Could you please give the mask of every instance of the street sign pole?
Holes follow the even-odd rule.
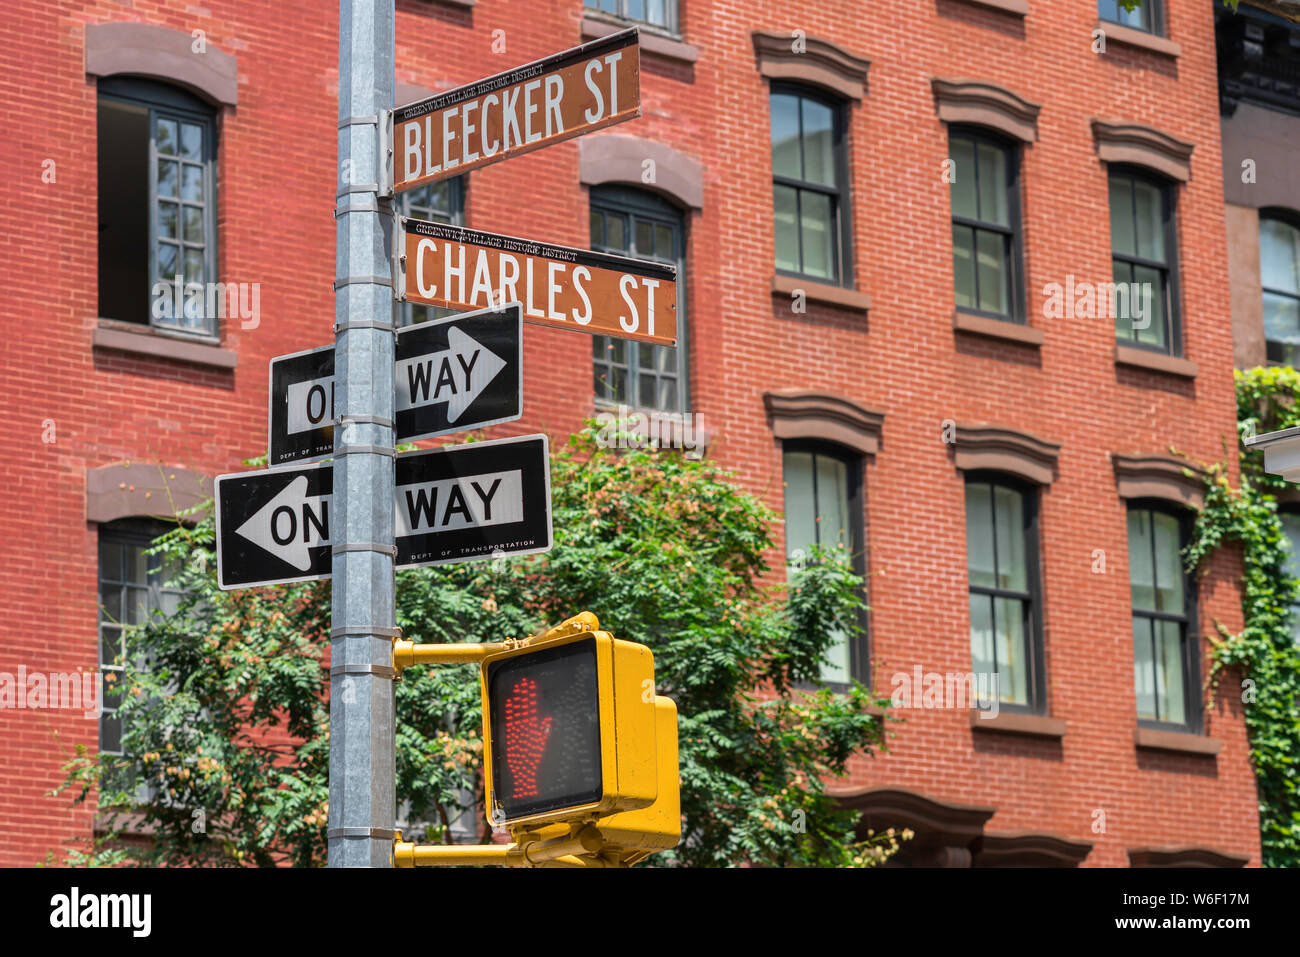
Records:
[[[395,0],[340,0],[339,97],[335,362],[336,412],[332,534],[332,600],[328,863],[330,867],[391,867],[395,824],[395,712],[392,640],[395,636],[394,525],[394,305],[390,261],[392,222],[391,200],[380,200],[382,113],[393,106],[395,74]]]

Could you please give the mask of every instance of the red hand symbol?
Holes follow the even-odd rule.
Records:
[[[531,678],[521,677],[516,681],[504,707],[504,732],[506,760],[515,798],[534,797],[538,794],[537,771],[546,746],[553,721],[552,717],[539,718],[537,712],[537,684]]]

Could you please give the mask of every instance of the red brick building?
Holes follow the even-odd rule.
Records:
[[[859,761],[838,789],[872,827],[906,823],[918,833],[902,860],[956,865],[1260,863],[1255,788],[1236,690],[1205,698],[1206,631],[1241,625],[1237,558],[1225,551],[1199,581],[1178,573],[1177,551],[1201,493],[1182,465],[1237,460],[1214,20],[1210,0],[1154,0],[1137,16],[1108,3],[982,0],[865,4],[836,0],[397,0],[397,101],[465,83],[612,31],[632,19],[643,23],[640,120],[468,174],[468,180],[406,195],[406,210],[498,232],[679,262],[686,332],[676,354],[532,326],[525,331],[526,418],[494,434],[564,433],[609,404],[700,413],[715,457],[789,521],[775,532],[792,556],[813,541],[849,543],[869,580],[868,636],[838,654],[827,680],[855,675],[886,696],[915,674],[999,674],[998,716],[961,706],[902,707],[889,754]],[[10,480],[0,515],[0,671],[78,672],[111,665],[117,620],[165,601],[139,557],[150,515],[166,515],[265,447],[268,358],[329,343],[333,313],[337,36],[335,4],[65,2],[11,6],[0,20],[4,120],[1,441]],[[91,814],[48,794],[72,745],[116,740],[112,714],[97,722],[71,710],[0,709],[0,864],[29,864],[91,825]],[[245,286],[247,313],[215,321],[180,313],[146,292],[176,275]]]

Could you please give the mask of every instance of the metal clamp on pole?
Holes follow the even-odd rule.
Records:
[[[333,425],[345,427],[351,424],[368,424],[377,425],[391,429],[396,427],[393,420],[389,418],[375,415],[351,414],[346,414],[335,417]]]
[[[392,288],[392,282],[390,278],[376,275],[362,275],[337,278],[333,283],[333,287],[335,291],[348,285],[378,285]]]
[[[331,554],[336,555],[351,552],[375,552],[395,558],[397,554],[397,546],[378,543],[354,542],[352,543],[341,543],[333,545]]]
[[[377,122],[378,173],[379,181],[375,188],[377,195],[384,198],[392,198],[394,194],[393,171],[394,153],[391,141],[393,127],[391,110],[384,109],[379,111]]]
[[[331,676],[338,675],[371,674],[383,677],[396,677],[397,672],[394,668],[382,665],[366,664],[342,664],[333,666],[329,669]]]
[[[352,115],[343,119],[338,122],[338,129],[341,130],[351,126],[362,125],[378,125],[379,119],[377,115],[372,114],[370,115]]]
[[[331,637],[368,637],[366,636],[397,638],[402,637],[402,631],[400,627],[375,626],[336,626],[331,628]]]
[[[341,332],[359,329],[376,329],[396,333],[396,327],[392,321],[370,320],[350,320],[342,322],[335,322],[334,331],[336,335]]]
[[[333,457],[338,458],[353,454],[375,454],[396,457],[396,449],[381,446],[361,444],[342,446],[334,450]],[[335,546],[336,555],[343,546]],[[371,550],[368,548],[362,549],[347,549],[350,550]],[[381,546],[375,546],[377,551]]]

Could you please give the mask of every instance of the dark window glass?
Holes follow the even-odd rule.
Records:
[[[589,9],[598,10],[624,18],[657,26],[674,33],[678,32],[677,0],[584,0],[584,6]]]
[[[1178,354],[1176,295],[1173,265],[1176,261],[1172,188],[1142,175],[1115,168],[1109,174],[1109,203],[1112,241],[1113,303],[1117,340],[1122,343],[1173,354]],[[1109,304],[1098,301],[1099,310]]]
[[[678,347],[666,347],[607,336],[593,336],[593,382],[596,401],[607,404],[622,404],[641,409],[675,412],[688,410],[687,339],[685,296],[685,247],[682,215],[667,202],[647,192],[619,187],[599,187],[591,189],[590,202],[591,249],[599,251],[675,265],[678,270]]]
[[[840,105],[803,91],[774,87],[770,96],[776,268],[780,271],[848,286],[847,226],[847,162],[844,153],[843,111]]]
[[[1134,652],[1134,670],[1138,718],[1147,721],[1190,727],[1194,716],[1192,705],[1197,685],[1191,678],[1192,664],[1188,642],[1191,581],[1183,567],[1181,553],[1187,541],[1185,520],[1171,512],[1154,508],[1130,507],[1128,514],[1128,534]]]
[[[153,613],[172,614],[177,610],[181,593],[170,585],[180,570],[164,564],[159,556],[146,554],[154,538],[166,529],[154,522],[126,520],[100,526],[98,545],[100,668],[103,678],[103,708],[100,731],[100,751],[121,754],[122,724],[117,712],[120,704],[120,676],[123,669],[123,629],[127,626],[144,624]]]
[[[1260,260],[1264,326],[1268,361],[1300,367],[1300,228],[1280,218],[1262,217],[1260,223]]]
[[[842,549],[843,560],[852,564],[858,573],[862,574],[862,511],[860,495],[861,469],[860,460],[843,456],[822,448],[789,444],[784,453],[784,505],[788,579],[808,563],[813,545],[828,549]],[[867,657],[863,642],[851,640],[846,633],[838,631],[828,650],[827,660],[822,669],[822,680],[829,684],[848,684],[852,678],[866,681]]]
[[[177,89],[138,78],[111,78],[99,82],[97,139],[99,316],[209,336],[218,335],[217,278],[216,240],[215,127],[212,110],[200,100]],[[186,295],[196,283],[202,295]]]
[[[397,214],[416,219],[458,226],[464,224],[464,191],[462,176],[430,183],[398,194]],[[403,326],[458,314],[466,310],[407,302],[400,309],[399,325]]]
[[[957,308],[991,317],[1023,321],[1018,299],[1020,242],[1016,151],[992,136],[957,128],[950,133],[951,187],[955,299]]]
[[[1038,653],[1037,544],[1034,495],[1021,487],[975,476],[966,482],[966,523],[972,671],[976,674],[997,675],[999,702],[1028,709],[1038,706],[1041,684],[1035,662],[1042,659]]]
[[[1158,34],[1162,32],[1160,0],[1140,0],[1132,10],[1127,10],[1120,0],[1098,0],[1098,15],[1101,20],[1115,23],[1135,29]]]

